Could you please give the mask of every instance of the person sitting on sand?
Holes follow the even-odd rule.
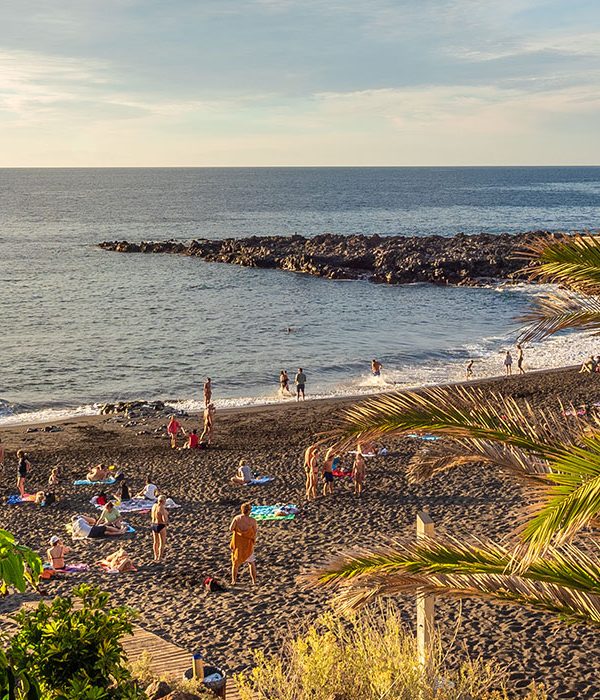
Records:
[[[175,415],[172,415],[169,422],[167,426],[167,432],[169,436],[171,448],[176,449],[177,447],[177,436],[179,432],[182,428],[181,424],[177,421]]]
[[[583,363],[578,373],[591,373],[595,371],[597,366],[595,358],[592,354],[590,358]]]
[[[153,540],[153,548],[154,558],[153,563],[160,563],[165,554],[168,519],[168,515],[166,507],[166,496],[161,495],[151,509],[151,528]]]
[[[214,418],[216,411],[215,405],[213,403],[209,403],[204,410],[203,418],[204,422],[203,427],[203,431],[200,437],[200,442],[210,445],[214,436]]]
[[[86,475],[87,480],[92,481],[98,482],[107,480],[109,476],[109,470],[107,466],[103,464],[99,464],[91,469]]]
[[[366,475],[366,463],[364,457],[359,445],[354,461],[352,473],[352,477],[354,484],[354,491],[355,495],[360,496],[362,493],[364,483]]]
[[[381,370],[383,367],[382,363],[375,359],[372,359],[371,364],[371,371],[373,376],[376,377],[380,377],[381,375]]]
[[[232,534],[231,539],[230,546],[232,561],[232,577],[231,581],[232,585],[236,584],[240,566],[244,564],[248,564],[252,583],[256,585],[257,577],[254,549],[257,533],[258,525],[256,520],[250,516],[251,510],[251,503],[243,503],[240,509],[241,513],[232,520],[229,530]]]
[[[122,502],[131,500],[131,493],[128,485],[126,481],[122,481],[120,485],[120,492],[113,494],[113,498],[118,501]]]
[[[123,572],[136,571],[136,568],[126,551],[121,547],[113,553],[98,561],[97,563],[113,571]]]
[[[512,356],[509,349],[508,351],[507,349],[504,362],[505,372],[506,376],[508,376],[512,375]]]
[[[324,482],[323,489],[323,496],[329,495],[333,495],[334,485],[333,465],[336,458],[333,448],[329,448],[326,453],[323,464],[323,478]]]
[[[244,459],[241,459],[238,468],[236,476],[231,478],[232,483],[236,484],[243,485],[250,483],[254,478],[254,476],[251,468]]]
[[[47,559],[52,568],[56,570],[65,569],[65,562],[64,558],[72,549],[64,545],[59,537],[54,534],[50,539],[50,547],[47,551]]]
[[[25,482],[29,475],[31,468],[31,466],[26,454],[23,450],[18,450],[16,454],[18,461],[17,478],[16,485],[22,499],[26,496],[25,488]]]
[[[196,429],[194,428],[187,436],[187,440],[185,444],[182,449],[197,449],[199,445],[199,437]]]
[[[112,501],[108,501],[102,510],[97,520],[97,524],[108,524],[117,527],[121,527],[123,523],[120,513]]]
[[[144,489],[137,494],[136,493],[136,497],[141,498],[148,500],[155,501],[158,499],[159,491],[157,486],[152,482],[152,478],[148,475],[146,478],[145,485]]]
[[[95,519],[91,517],[83,515],[74,515],[71,521],[74,535],[82,537],[99,538],[106,536],[117,536],[125,534],[126,530],[126,526],[116,527],[109,525],[97,525]]]

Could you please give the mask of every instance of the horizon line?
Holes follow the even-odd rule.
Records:
[[[65,169],[78,170],[101,169],[179,169],[269,169],[340,169],[344,168],[359,169],[364,168],[393,169],[404,168],[409,169],[424,168],[600,168],[600,164],[555,164],[466,164],[404,165],[261,165],[22,165],[0,165],[0,170],[24,170],[35,169],[54,170]]]

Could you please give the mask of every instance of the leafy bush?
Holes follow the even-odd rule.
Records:
[[[49,604],[42,602],[36,608],[22,610],[14,616],[21,629],[9,642],[8,654],[16,668],[25,668],[38,680],[44,700],[136,700],[145,696],[126,667],[121,638],[132,631],[133,612],[125,607],[109,608],[109,595],[90,585],[82,585],[73,590],[73,597],[58,598]]]
[[[397,612],[389,607],[377,612],[363,612],[349,623],[329,613],[303,633],[285,643],[281,655],[269,658],[261,652],[255,653],[255,667],[247,674],[238,675],[236,679],[243,700],[333,700],[378,700],[384,697],[388,700],[504,700],[510,697],[506,688],[506,674],[491,660],[466,660],[451,670],[445,667],[442,645],[436,642],[432,651],[430,668],[428,672],[419,664],[415,637],[405,630]],[[526,700],[545,700],[546,696],[542,689],[532,686]]]
[[[25,591],[28,585],[35,587],[42,571],[42,562],[39,556],[32,550],[24,546],[17,544],[13,535],[7,531],[0,529],[0,595],[6,595],[10,587],[14,588],[21,593]]]

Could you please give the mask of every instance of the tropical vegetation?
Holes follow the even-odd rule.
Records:
[[[337,428],[325,440],[339,447],[409,433],[436,435],[438,440],[425,443],[409,465],[409,478],[418,482],[458,466],[480,464],[506,473],[525,486],[530,502],[522,522],[506,545],[468,537],[425,539],[411,545],[396,541],[344,554],[307,577],[309,584],[336,587],[341,605],[354,609],[381,595],[421,590],[457,596],[480,596],[534,608],[570,622],[600,625],[600,560],[593,542],[594,530],[600,519],[600,431],[596,419],[565,418],[563,405],[546,412],[493,392],[465,387],[448,387],[376,397],[345,411]],[[560,330],[578,328],[600,330],[600,236],[578,235],[536,238],[524,253],[531,277],[563,287],[541,298],[527,317],[531,325],[522,333],[525,339],[542,338]]]

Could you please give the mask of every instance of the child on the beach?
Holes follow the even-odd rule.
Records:
[[[197,449],[199,445],[199,437],[197,433],[197,429],[194,428],[191,433],[187,435],[187,441],[183,447],[183,449]]]
[[[47,551],[47,559],[53,569],[58,570],[65,568],[65,562],[64,558],[72,549],[64,545],[59,537],[54,534],[50,539],[50,547]]]
[[[167,432],[170,438],[171,448],[176,449],[177,447],[177,436],[179,432],[182,428],[181,424],[176,420],[175,415],[172,415],[169,422],[167,426]]]
[[[362,493],[366,472],[366,463],[363,454],[361,453],[360,446],[355,456],[352,473],[352,477],[354,484],[354,491],[355,495],[360,496]]]
[[[329,448],[326,453],[323,465],[323,478],[324,482],[323,489],[323,496],[329,495],[333,495],[334,485],[333,464],[335,459],[334,448]]]
[[[50,487],[54,487],[58,485],[59,481],[59,471],[58,467],[57,467],[52,468],[52,469],[48,479],[48,486]]]

